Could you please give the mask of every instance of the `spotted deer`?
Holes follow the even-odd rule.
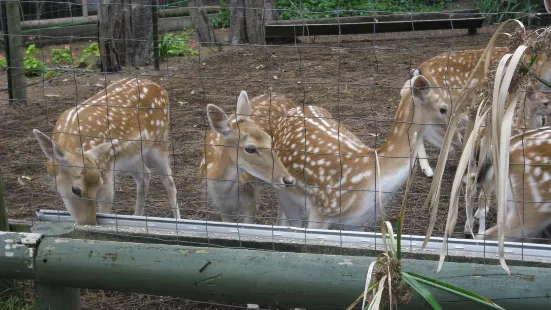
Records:
[[[77,106],[63,112],[59,117],[52,133],[52,139],[35,128],[33,132],[43,152],[47,158],[47,173],[55,179],[55,186],[67,209],[77,224],[96,225],[96,201],[101,213],[111,213],[113,204],[115,176],[120,172],[129,172],[135,180],[137,187],[137,195],[134,215],[143,216],[145,203],[151,176],[150,168],[157,170],[168,193],[169,199],[175,218],[180,219],[180,214],[176,198],[177,193],[169,164],[168,139],[169,113],[169,96],[164,88],[149,80],[134,78],[127,78],[115,82]]]
[[[506,241],[518,241],[518,238],[535,238],[540,236],[551,223],[551,127],[543,127],[538,129],[527,131],[511,138],[510,147],[509,179],[507,183],[508,191],[507,219],[504,226],[504,235]],[[477,179],[477,187],[493,182],[494,169],[490,161],[485,161],[482,165],[480,174]],[[475,239],[497,240],[497,225],[487,230],[478,233]]]
[[[305,206],[309,214],[308,228],[328,229],[332,224],[342,224],[346,230],[363,230],[368,224],[373,224],[379,214],[381,206],[376,198],[376,190],[381,189],[383,193],[382,201],[384,205],[395,191],[399,189],[407,179],[410,168],[410,153],[413,147],[414,159],[423,138],[431,143],[442,140],[447,125],[448,105],[440,100],[430,89],[430,83],[422,76],[417,76],[405,83],[401,91],[401,101],[396,114],[394,127],[385,144],[376,150],[370,148],[362,143],[355,135],[342,125],[326,110],[318,106],[299,107],[283,95],[269,94],[261,95],[251,100],[253,119],[272,136],[274,149],[284,165],[296,180],[297,186],[276,189],[279,205],[278,225],[301,226],[301,211]],[[375,150],[378,154],[381,174],[380,183],[376,187]],[[461,139],[456,135],[452,147],[457,148],[461,146]],[[254,181],[254,176],[244,174],[241,179],[249,182]],[[241,195],[247,195],[253,199],[255,191],[244,191]],[[430,127],[425,124],[441,124],[442,130],[437,126]]]
[[[475,87],[478,83],[484,79],[483,63],[476,71],[470,84],[466,86],[467,80],[483,54],[484,49],[478,49],[476,50],[466,50],[457,52],[443,53],[425,61],[412,71],[412,76],[423,74],[435,89],[434,92],[441,96],[444,100],[453,107],[454,101],[459,99],[460,92],[463,87],[470,88]],[[535,60],[532,70],[537,74],[551,81],[551,63],[545,54],[540,54]],[[427,159],[426,152],[423,144],[419,151],[419,163],[422,170],[427,177],[432,177],[434,173]],[[510,52],[508,48],[496,47],[493,52],[491,62],[498,63],[503,56]],[[466,114],[461,120],[458,130],[462,133],[466,126],[468,119]],[[526,52],[523,60],[525,64],[529,64],[532,58],[532,53]],[[535,89],[540,90],[543,88],[543,83]]]
[[[253,223],[256,212],[256,187],[251,183],[239,182],[239,177],[245,173],[270,184],[277,188],[284,188],[295,184],[295,179],[284,166],[272,149],[272,139],[268,131],[253,120],[250,103],[246,92],[242,91],[238,97],[236,114],[229,117],[219,108],[211,104],[207,105],[207,116],[211,129],[207,137],[207,142],[200,166],[200,173],[202,180],[206,183],[208,195],[213,199],[216,207],[220,210],[223,222],[234,222],[236,207],[242,206],[245,223]]]
[[[551,106],[547,95],[537,90],[533,85],[529,85],[526,89],[525,97],[526,101],[522,104],[515,122],[512,128],[511,137],[524,133],[526,131],[537,129],[544,126],[545,122],[545,118],[551,116]],[[467,209],[467,219],[464,230],[466,235],[470,235],[470,228],[472,228],[476,220],[479,219],[479,234],[485,230],[485,222],[486,216],[489,206],[488,201],[483,199],[484,195],[488,197],[494,191],[493,182],[487,182],[474,187],[478,194],[478,203],[481,204],[474,215],[472,217],[472,210]],[[485,128],[481,128],[480,132],[477,137],[476,143],[473,154],[475,159],[474,168],[478,167],[478,161],[481,145],[484,138]],[[486,178],[490,179],[494,176],[484,171],[480,173]],[[470,177],[473,179],[480,177],[474,171]],[[486,156],[484,161],[489,161],[491,156]]]

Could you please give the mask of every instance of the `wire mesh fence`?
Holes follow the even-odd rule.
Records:
[[[4,180],[4,193],[9,219],[30,221],[74,221],[65,207],[98,203],[99,211],[112,209],[112,214],[98,214],[99,227],[84,225],[83,231],[161,242],[316,252],[316,247],[331,246],[345,254],[350,249],[379,249],[380,215],[395,224],[399,215],[414,137],[412,127],[421,132],[429,123],[424,143],[431,168],[435,169],[445,129],[446,109],[453,109],[453,103],[421,92],[413,97],[431,105],[412,108],[405,86],[421,79],[412,78],[412,70],[433,57],[444,54],[447,64],[420,72],[433,85],[435,72],[446,72],[445,81],[466,79],[461,67],[453,67],[453,62],[469,58],[473,51],[453,56],[446,53],[484,49],[496,28],[496,23],[507,18],[520,18],[527,26],[542,27],[546,17],[539,4],[526,1],[512,9],[485,1],[411,1],[404,7],[391,0],[385,5],[377,1],[326,1],[331,8],[316,6],[308,1],[230,1],[123,1],[106,3],[89,1],[18,1],[21,11],[20,36],[27,105],[14,105],[8,76],[13,72],[9,60],[17,56],[4,53],[0,65],[7,73],[0,77],[2,109],[1,169]],[[430,210],[423,208],[432,181],[425,171],[418,170],[409,192],[407,214],[402,229],[411,253],[417,251],[430,223]],[[451,188],[461,148],[451,156],[443,176],[438,215],[432,236],[441,237],[445,230]],[[94,173],[76,163],[98,164],[81,154],[107,140],[114,164],[103,163],[93,185],[89,180]],[[468,248],[483,258],[496,256],[484,245],[465,240],[454,243],[449,251],[458,256]],[[549,256],[541,253],[526,255],[533,245],[514,245],[509,253],[521,262]],[[241,91],[247,91],[256,127],[234,123],[236,111],[250,112]],[[55,131],[67,133],[54,138],[71,160],[46,145]],[[453,237],[465,238],[465,212],[461,211]],[[384,208],[377,208],[376,183],[383,184]],[[3,22],[5,52],[12,50],[8,25]],[[281,227],[279,205],[285,212],[293,228]],[[546,232],[532,236],[531,242],[547,244]],[[171,298],[152,308],[179,308]],[[486,217],[486,228],[497,223],[492,208]],[[239,211],[235,221],[219,223],[229,212]],[[481,10],[450,13],[465,4]],[[32,129],[44,132],[42,150]],[[206,108],[214,104],[230,116],[229,124],[216,108]],[[116,72],[104,72],[109,61],[117,68]],[[47,151],[60,158],[47,164]],[[85,221],[95,217],[88,212],[81,217]],[[305,231],[306,227],[331,231]],[[194,32],[193,24],[206,27]],[[175,220],[176,208],[183,220]],[[205,37],[217,42],[201,42]],[[249,207],[249,214],[238,209]]]

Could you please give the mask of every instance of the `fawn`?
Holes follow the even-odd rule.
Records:
[[[272,184],[277,188],[289,187],[295,183],[295,179],[287,170],[272,149],[272,139],[268,133],[252,119],[251,106],[246,92],[242,91],[238,98],[236,116],[229,117],[219,108],[213,105],[207,105],[207,116],[211,129],[200,166],[200,174],[202,179],[207,185],[207,192],[221,212],[222,220],[226,222],[232,222],[236,219],[233,214],[236,206],[243,205],[245,223],[253,223],[256,212],[256,187],[250,183],[241,183],[237,181],[242,174],[249,174],[261,180]],[[241,194],[248,191],[253,193],[249,195]]]
[[[299,107],[285,97],[274,94],[259,95],[251,100],[253,119],[273,137],[273,147],[281,161],[295,179],[298,185],[276,189],[279,202],[278,225],[301,226],[300,210],[305,204],[309,213],[309,228],[327,229],[332,224],[343,224],[347,230],[363,230],[369,224],[373,223],[377,217],[376,207],[381,207],[375,193],[381,188],[383,192],[383,206],[395,191],[399,189],[407,179],[410,168],[410,151],[413,147],[413,159],[424,138],[432,144],[441,141],[446,129],[448,117],[448,105],[432,92],[428,80],[422,76],[416,76],[405,83],[401,91],[401,102],[398,108],[393,129],[385,144],[377,150],[381,174],[380,178],[381,184],[375,185],[375,150],[366,146],[351,132],[337,122],[327,110],[316,106]],[[239,195],[248,197],[245,201],[255,201],[254,176],[244,173],[240,179],[251,185]],[[461,147],[461,138],[456,134],[452,147],[457,148]],[[243,209],[252,208],[252,204],[239,204]],[[211,130],[209,138],[215,136]],[[426,124],[441,124],[431,126]]]
[[[164,88],[147,79],[127,78],[115,82],[74,108],[66,110],[59,116],[51,138],[34,128],[33,132],[43,152],[47,158],[47,173],[55,179],[56,190],[62,198],[65,206],[77,224],[96,225],[96,201],[101,213],[111,213],[114,195],[114,182],[116,174],[120,172],[129,172],[136,182],[137,192],[135,215],[143,215],[151,174],[150,168],[156,169],[161,175],[163,184],[168,193],[175,219],[181,218],[176,198],[177,193],[169,164],[168,141],[169,111],[169,96]]]
[[[476,50],[467,50],[456,52],[442,53],[425,61],[412,71],[413,76],[421,74],[427,78],[433,87],[435,87],[434,92],[438,94],[449,104],[453,106],[454,100],[458,100],[461,89],[465,87],[466,89],[474,87],[484,79],[484,68],[483,63],[475,72],[470,84],[466,85],[468,78],[474,69],[483,54],[484,49],[478,49]],[[532,70],[537,74],[551,81],[551,63],[545,54],[541,54],[536,57]],[[428,162],[424,145],[419,149],[419,155],[420,167],[426,176],[431,177],[434,173]],[[491,62],[498,63],[504,55],[510,52],[508,48],[496,47],[493,52]],[[458,130],[462,133],[468,120],[466,114],[461,120]],[[523,60],[524,64],[529,64],[532,58],[531,52],[526,52]],[[544,84],[539,84],[535,90],[542,90]]]

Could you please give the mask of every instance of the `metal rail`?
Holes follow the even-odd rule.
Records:
[[[222,222],[152,217],[108,214],[97,214],[98,226],[81,226],[77,229],[94,233],[124,236],[138,236],[160,240],[167,238],[174,240],[183,239],[187,237],[203,238],[207,241],[218,239],[269,244],[286,244],[331,247],[341,249],[353,249],[381,251],[383,246],[381,233],[332,230],[324,230],[238,223],[226,223]],[[447,242],[448,255],[455,258],[465,258],[471,260],[476,258],[493,260],[497,258],[498,252],[497,241],[477,241],[469,239],[449,238]],[[531,262],[547,264],[551,263],[551,245],[530,243],[506,242],[505,247],[506,258],[512,265],[525,264]],[[425,236],[404,235],[402,241],[403,252],[418,255],[438,255],[442,247],[443,237],[432,237],[425,248],[421,248]],[[56,222],[74,222],[67,211],[45,210],[38,210],[37,214],[39,221]]]

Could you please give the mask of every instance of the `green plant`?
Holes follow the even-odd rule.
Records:
[[[519,18],[523,15],[527,15],[528,13],[539,12],[545,11],[543,1],[522,0],[518,1],[490,0],[480,0],[479,3],[480,12],[493,15],[493,20],[500,23],[509,19]]]
[[[69,45],[65,45],[63,49],[52,49],[52,56],[51,61],[55,64],[67,64],[82,68],[90,68],[96,63],[97,59],[100,55],[99,46],[97,42],[91,42],[90,40],[90,45],[84,49],[82,53],[79,58],[76,52],[71,52],[71,49]]]
[[[69,45],[65,45],[63,49],[52,49],[52,57],[51,59],[52,63],[57,64],[61,64],[61,63],[65,64],[69,64],[73,61],[72,60],[71,50]]]
[[[218,15],[216,18],[212,19],[212,24],[214,28],[229,28],[230,26],[230,22],[231,18],[230,14],[230,10],[227,3],[228,2],[222,1],[220,3],[221,8],[218,11]]]
[[[96,64],[99,57],[100,57],[100,53],[99,46],[97,42],[91,42],[90,40],[90,45],[82,51],[81,57],[76,58],[75,61],[75,65],[79,67],[91,68],[94,64]]]
[[[0,57],[0,71],[5,71],[7,68],[7,62],[5,57],[1,56]]]
[[[416,175],[418,165],[415,165],[408,177],[407,183],[398,220],[396,238],[390,221],[384,221],[381,226],[384,251],[376,261],[372,262],[368,269],[367,281],[365,289],[360,296],[348,309],[352,308],[363,298],[362,309],[392,309],[399,304],[406,304],[410,301],[412,290],[418,293],[436,310],[441,310],[442,308],[436,299],[427,288],[427,286],[468,299],[495,309],[504,309],[489,299],[467,290],[441,281],[411,272],[402,271],[402,245],[402,228],[406,210],[408,194],[413,180],[413,176]],[[376,182],[380,184],[379,175],[379,161],[377,153],[375,153],[376,168],[378,172],[376,176]],[[367,306],[365,305],[367,294],[373,291],[373,297]],[[383,189],[379,188],[378,198],[381,199]],[[410,162],[414,160],[413,149],[410,155]],[[373,275],[374,283],[370,284]]]
[[[199,51],[194,48],[195,44],[194,43],[190,44],[191,40],[191,34],[187,32],[183,32],[182,34],[178,35],[169,34],[165,34],[161,42],[159,48],[161,61],[169,57],[178,56],[185,56],[198,55]]]
[[[343,1],[335,0],[276,0],[276,6],[280,11],[280,19],[301,19],[324,18],[351,16],[361,16],[374,15],[383,12],[392,12],[392,13],[413,11],[420,12],[441,11],[450,2],[446,0],[396,0],[376,1],[354,0]]]
[[[39,76],[43,76],[49,78],[58,75],[58,73],[53,71],[48,70],[48,68],[45,63],[41,60],[33,56],[40,53],[40,49],[36,48],[35,44],[31,44],[25,52],[24,61],[24,71],[26,76],[30,77]]]
[[[26,304],[20,297],[14,296],[10,296],[6,301],[2,302],[0,302],[0,310],[31,310],[35,308],[34,306]]]

